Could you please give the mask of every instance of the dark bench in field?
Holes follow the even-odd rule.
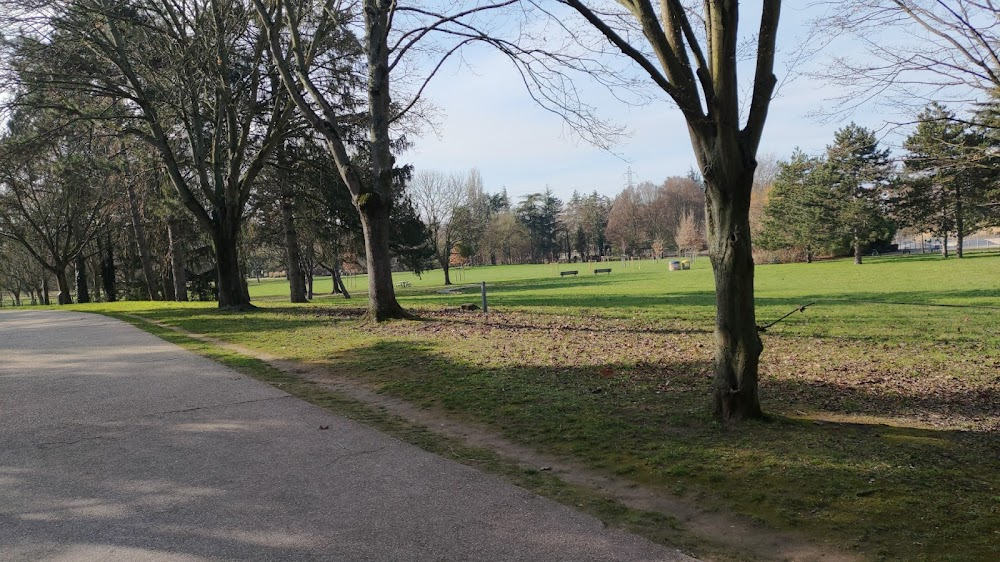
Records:
[[[574,270],[570,270],[572,271],[564,271],[560,272],[560,276],[575,275],[573,276],[578,275],[578,271]]]
[[[612,270],[611,268],[601,268],[599,269],[594,269],[594,274],[597,275],[595,274],[605,273],[610,274]]]

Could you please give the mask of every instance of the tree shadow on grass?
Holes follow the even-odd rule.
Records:
[[[994,524],[1000,467],[995,455],[995,432],[922,429],[867,423],[843,423],[794,419],[793,407],[852,414],[837,406],[851,400],[867,405],[879,418],[904,417],[924,409],[950,415],[958,404],[966,415],[998,416],[996,392],[942,397],[897,397],[856,389],[829,389],[811,382],[769,382],[764,386],[765,402],[779,412],[770,423],[751,422],[728,427],[717,424],[710,415],[711,364],[707,361],[674,360],[643,366],[626,361],[607,364],[538,366],[516,358],[491,367],[448,358],[439,351],[440,341],[385,341],[349,351],[337,359],[337,365],[378,385],[382,392],[486,424],[511,439],[658,487],[710,494],[738,511],[786,529],[798,527],[882,555],[909,558],[947,554],[969,559],[988,558],[995,548]],[[840,402],[830,399],[838,393],[847,393]]]

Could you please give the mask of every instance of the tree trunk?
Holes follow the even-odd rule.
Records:
[[[68,268],[64,265],[57,265],[56,268],[55,275],[59,291],[58,298],[58,304],[61,305],[72,304],[72,298],[70,290],[70,286],[66,270]]]
[[[106,234],[103,244],[100,236],[97,237],[99,251],[101,258],[100,262],[101,280],[107,302],[115,302],[117,298],[115,283],[115,269],[113,245],[111,241],[110,232]]]
[[[43,292],[41,300],[42,304],[47,306],[50,305],[50,294],[49,282],[47,273],[43,273],[43,277],[42,281],[43,285],[42,290]],[[64,302],[59,304],[65,304]]]
[[[369,295],[368,314],[371,319],[378,321],[394,318],[407,318],[411,317],[399,304],[395,295],[392,277],[389,241],[390,232],[389,217],[389,204],[373,193],[360,208],[361,219],[365,243]]]
[[[239,237],[238,228],[233,227],[234,220],[219,220],[213,236],[217,267],[217,294],[219,308],[226,308],[245,309],[252,308],[246,284],[243,278],[239,261],[238,248]]]
[[[186,270],[186,261],[183,243],[183,238],[180,231],[180,225],[176,218],[170,217],[167,222],[168,239],[170,250],[170,257],[171,273],[174,289],[174,298],[179,302],[188,301]]]
[[[331,284],[332,286],[330,295],[334,295],[340,293],[340,288],[337,282],[337,274],[336,269],[332,266],[328,266],[321,264],[319,264],[323,267],[328,271],[331,277]]]
[[[93,269],[90,273],[92,274],[92,278],[94,281],[93,298],[95,302],[101,302],[102,300],[101,284],[99,281],[99,272]]]
[[[961,186],[956,184],[955,203],[956,227],[957,244],[956,253],[957,258],[962,258],[964,253],[963,247],[964,243],[964,227],[963,206]]]
[[[758,392],[758,363],[763,347],[756,324],[754,301],[754,271],[749,222],[749,205],[754,166],[743,169],[730,170],[730,177],[712,177],[706,173],[706,206],[711,262],[713,267],[716,290],[717,308],[715,334],[715,362],[714,405],[715,415],[724,421],[737,421],[742,419],[763,417]],[[742,160],[740,155],[716,155],[717,167],[722,168]],[[713,165],[708,165],[706,169],[713,171]]]
[[[441,264],[444,275],[444,285],[452,285],[450,278],[450,266],[449,259],[445,258],[447,259],[441,260]]]
[[[372,178],[367,189],[355,190],[353,199],[360,213],[365,243],[369,285],[369,298],[368,315],[374,322],[392,318],[412,318],[399,304],[395,296],[391,269],[390,238],[390,216],[393,187],[394,159],[389,131],[392,116],[389,71],[389,14],[395,4],[381,0],[364,0],[362,8],[365,21],[366,54],[368,62],[367,91],[370,119],[368,125]]]
[[[294,221],[292,196],[284,193],[281,197],[281,211],[286,253],[286,266],[290,289],[290,303],[302,303],[307,302],[306,285],[304,273],[301,266],[301,252]]]
[[[175,287],[169,270],[162,271],[161,282],[165,301],[176,301]]]
[[[86,272],[86,260],[81,252],[75,259],[75,263],[77,303],[87,303],[91,302]]]
[[[862,265],[862,243],[859,237],[855,234],[853,239],[854,255],[854,265]]]
[[[943,258],[949,258],[948,247],[948,234],[946,230],[943,235],[941,253]]]
[[[148,296],[150,300],[158,300],[158,293],[150,255],[141,216],[136,193],[131,181],[127,181],[126,186],[128,203],[130,212],[130,216],[142,267],[143,274]]]
[[[350,299],[351,297],[347,290],[345,284],[344,286],[343,280],[338,267],[334,266],[332,270],[332,274],[334,286],[338,291],[338,292],[342,293],[345,299]]]

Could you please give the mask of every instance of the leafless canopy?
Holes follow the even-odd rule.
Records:
[[[842,94],[835,99],[831,112],[840,116],[868,103],[896,108],[918,110],[932,101],[962,105],[984,100],[989,92],[1000,87],[1000,6],[991,0],[829,0],[815,3],[827,12],[814,23],[832,37],[845,35],[862,46],[861,52],[852,56],[835,56],[825,69],[816,73],[842,88]]]

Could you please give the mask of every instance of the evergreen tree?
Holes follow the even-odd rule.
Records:
[[[759,246],[766,249],[798,249],[804,253],[806,262],[811,262],[816,253],[832,250],[839,240],[835,233],[839,231],[837,202],[831,198],[822,158],[808,156],[796,149],[790,161],[779,163],[779,171],[764,211],[764,224]]]
[[[983,177],[980,191],[975,199],[968,200],[971,207],[975,207],[975,211],[982,220],[982,227],[993,227],[1000,226],[1000,169],[1000,157],[997,150],[1000,145],[1000,89],[992,91],[990,99],[977,110],[975,120],[979,125],[976,129],[981,141],[980,150],[970,150],[967,159],[969,166],[976,169]]]
[[[957,256],[962,257],[964,236],[976,230],[983,222],[981,208],[967,203],[977,200],[986,187],[986,175],[982,169],[974,165],[974,154],[983,142],[982,137],[970,131],[968,127],[955,121],[955,114],[935,102],[920,114],[918,126],[903,144],[909,153],[904,160],[906,174],[901,182],[896,205],[896,215],[901,222],[943,238],[942,254],[948,257],[948,235],[954,231],[958,239]]]
[[[890,237],[893,229],[886,215],[886,198],[893,174],[888,149],[880,149],[874,132],[852,123],[835,133],[834,144],[827,147],[827,161],[823,171],[832,199],[836,206],[838,218],[837,222],[850,239],[854,254],[855,264],[861,264],[863,250],[867,244]]]

